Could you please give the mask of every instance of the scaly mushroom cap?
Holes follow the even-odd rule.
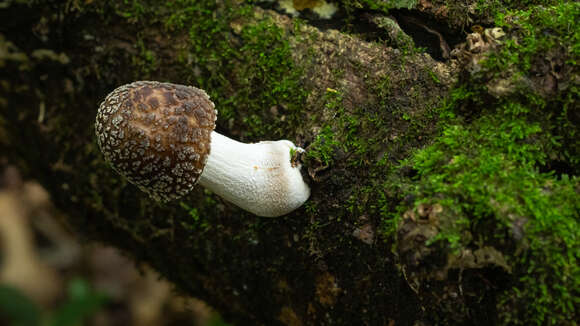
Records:
[[[99,107],[95,125],[98,143],[106,159],[116,171],[123,175],[132,183],[158,201],[166,201],[178,198],[186,194],[192,189],[203,170],[210,151],[211,133],[214,128],[217,113],[212,102],[204,91],[194,87],[150,81],[139,81],[119,87],[109,94]]]

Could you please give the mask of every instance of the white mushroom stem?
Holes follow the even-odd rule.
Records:
[[[202,174],[199,178],[199,183],[226,200],[249,212],[259,216],[270,217],[276,217],[289,213],[302,205],[310,197],[310,189],[304,181],[300,172],[300,165],[292,166],[291,159],[291,150],[302,151],[288,140],[270,141],[264,141],[257,143],[247,144],[236,141],[212,131],[211,138],[211,150]]]

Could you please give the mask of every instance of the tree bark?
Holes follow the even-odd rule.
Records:
[[[400,211],[401,203],[413,202],[414,169],[399,168],[401,160],[409,159],[416,150],[435,142],[442,129],[439,112],[457,81],[464,80],[472,56],[463,44],[464,56],[451,57],[451,49],[465,38],[460,29],[491,22],[485,14],[421,1],[410,11],[394,8],[389,14],[369,7],[352,14],[346,10],[326,22],[307,15],[305,20],[297,20],[279,12],[238,1],[196,2],[178,1],[167,4],[134,1],[129,4],[81,2],[10,2],[0,10],[3,22],[0,37],[2,80],[0,103],[0,159],[18,166],[26,176],[37,179],[48,189],[55,204],[67,215],[67,221],[86,238],[119,247],[140,263],[150,264],[185,294],[204,299],[235,325],[417,325],[444,322],[460,324],[485,324],[499,321],[496,294],[513,286],[511,265],[502,258],[502,249],[482,247],[469,257],[492,256],[497,258],[468,264],[456,257],[448,246],[422,246],[445,227],[415,222],[428,215],[420,209],[439,210],[438,206],[418,207],[416,213]],[[216,130],[240,141],[288,139],[308,150],[303,159],[304,176],[313,192],[305,206],[284,217],[273,219],[256,217],[199,188],[182,200],[164,205],[154,202],[118,175],[105,162],[96,143],[93,124],[98,105],[113,88],[128,82],[147,79],[192,85],[207,89],[219,112]],[[439,258],[418,268],[412,261],[428,256]],[[449,278],[440,273],[458,269],[466,278]],[[424,46],[427,52],[417,50],[412,43]],[[451,256],[458,260],[446,265]],[[468,296],[458,290],[473,291]]]

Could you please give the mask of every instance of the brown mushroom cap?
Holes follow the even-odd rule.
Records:
[[[119,87],[109,94],[99,107],[95,125],[98,143],[106,159],[116,171],[123,175],[132,183],[158,201],[166,201],[178,198],[186,194],[192,189],[203,170],[210,151],[211,133],[214,129],[217,113],[212,102],[204,91],[195,87],[149,81],[139,81]]]

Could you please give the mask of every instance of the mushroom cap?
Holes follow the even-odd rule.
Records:
[[[194,87],[151,81],[137,81],[117,88],[109,94],[101,104],[98,110],[95,126],[98,143],[105,158],[115,170],[157,201],[167,201],[178,198],[188,193],[194,186],[202,172],[210,152],[211,133],[214,129],[217,112],[205,91]]]

